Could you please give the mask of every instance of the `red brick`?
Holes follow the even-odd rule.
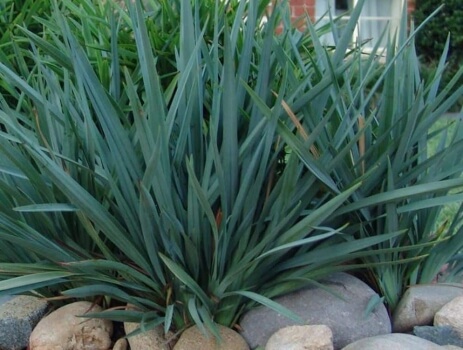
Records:
[[[312,21],[315,21],[315,7],[308,7],[307,10],[309,16]]]
[[[410,13],[414,11],[416,7],[415,2],[415,0],[408,0],[407,7],[408,13]]]
[[[291,11],[292,18],[294,18],[294,19],[304,15],[305,16],[308,12],[306,7],[304,6],[292,6]]]
[[[291,0],[290,3],[290,5],[291,7],[302,6],[306,5],[307,2],[309,2],[309,0]]]

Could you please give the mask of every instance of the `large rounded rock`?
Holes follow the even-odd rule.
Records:
[[[326,325],[332,330],[334,347],[340,348],[356,340],[367,337],[391,332],[390,320],[385,306],[380,302],[371,312],[366,312],[370,301],[378,295],[370,287],[357,278],[345,273],[336,273],[320,282],[327,288],[320,288],[316,287],[304,289],[297,292],[286,295],[275,300],[301,317],[305,324],[312,325]],[[252,349],[258,346],[264,346],[272,334],[284,327],[296,325],[294,321],[289,319],[266,307],[258,307],[245,314],[240,323],[242,334]]]
[[[361,339],[343,348],[342,350],[442,350],[444,348],[427,340],[411,335],[406,334],[394,333]]]
[[[282,328],[271,336],[267,343],[265,350],[333,350],[332,333],[329,327],[322,325],[312,325],[308,326],[293,326]]]
[[[108,350],[111,346],[112,322],[107,320],[99,319],[91,319],[79,317],[87,313],[102,312],[101,307],[85,301],[81,301],[66,305],[56,310],[45,317],[37,324],[30,337],[29,350]]]
[[[394,312],[392,323],[394,332],[410,332],[416,326],[423,326],[432,324],[436,312],[442,308],[446,304],[458,296],[463,296],[463,287],[446,284],[431,284],[429,285],[416,285],[409,288],[404,294]]]
[[[204,335],[198,327],[194,326],[189,328],[183,332],[178,341],[174,347],[174,350],[214,350],[218,349],[223,350],[249,350],[249,347],[246,342],[238,333],[231,329],[217,324],[221,337],[221,342],[219,343],[212,334]]]

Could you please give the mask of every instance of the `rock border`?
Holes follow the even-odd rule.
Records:
[[[377,334],[357,334],[357,339],[345,343],[339,342],[339,334],[348,333],[351,328],[340,329],[340,323],[347,320],[347,324],[354,323],[355,317],[365,316],[358,309],[346,311],[350,303],[349,299],[356,296],[360,305],[376,294],[368,286],[355,277],[344,273],[333,275],[325,280],[327,286],[333,288],[331,293],[325,288],[310,288],[275,299],[283,304],[290,299],[290,306],[296,307],[296,312],[303,315],[315,301],[323,307],[318,307],[318,319],[313,315],[305,317],[306,325],[289,324],[282,326],[274,320],[284,318],[271,310],[262,318],[263,308],[254,309],[244,316],[240,324],[242,339],[240,349],[250,349],[269,350],[276,349],[272,344],[286,344],[295,350],[307,349],[312,350],[375,350],[390,349],[393,343],[396,350],[437,349],[462,349],[463,339],[463,317],[454,317],[463,314],[463,284],[436,284],[411,287],[404,295],[391,321],[396,324],[392,327],[390,318],[387,325],[382,325],[379,333],[376,322],[385,323],[384,319],[380,321],[371,314],[386,312],[382,303],[371,311],[362,327],[376,327]],[[22,350],[29,345],[29,337],[39,321],[45,319],[50,306],[45,300],[30,296],[0,297],[0,350]],[[180,341],[174,349],[181,350],[185,349],[192,350],[190,345],[195,344],[197,350],[217,350],[217,344],[209,338],[203,336],[201,332],[189,330],[181,335],[192,339]],[[164,342],[161,329],[156,331],[157,338],[161,339],[161,345],[137,345],[129,341],[114,339],[110,347],[102,348],[91,348],[97,350],[128,350],[165,350],[170,349]],[[263,337],[256,329],[250,330],[249,321],[251,313],[257,313],[258,318],[252,319],[255,325],[261,326],[266,324],[277,323],[279,327]],[[337,315],[329,315],[322,303],[334,303],[333,299],[337,301],[334,309]],[[237,332],[225,330],[226,334],[240,336]],[[407,331],[396,333],[390,333],[401,327]],[[148,332],[144,337],[150,341],[154,337]],[[439,315],[437,323],[432,326],[435,314]],[[90,350],[84,347],[73,347],[73,350]],[[339,320],[335,322],[315,322],[319,320]],[[31,347],[27,350],[47,349],[47,347],[37,348]],[[417,331],[415,335],[411,334],[415,326]],[[191,344],[186,346],[180,347],[181,343]],[[352,315],[348,313],[356,311],[357,315]],[[357,287],[363,290],[361,295]],[[451,333],[452,337],[444,336]],[[445,335],[439,338],[439,334]],[[298,339],[304,339],[301,343]]]

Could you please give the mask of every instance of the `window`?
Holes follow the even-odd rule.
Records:
[[[335,11],[336,15],[340,15],[344,14],[350,10],[352,9],[352,0],[335,0]]]
[[[378,42],[383,32],[387,28],[393,31],[398,25],[400,15],[404,0],[367,0],[364,4],[357,28],[352,41],[366,42],[365,48],[373,48]],[[321,24],[326,24],[329,20],[330,15],[333,17],[346,16],[345,20],[348,20],[348,13],[353,9],[358,0],[316,0],[316,7],[315,16],[317,21]],[[334,38],[332,34],[327,34],[322,39],[326,45],[335,45],[337,38]],[[338,35],[342,35],[342,25],[344,21],[339,21]]]

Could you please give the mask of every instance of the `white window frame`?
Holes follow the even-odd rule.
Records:
[[[400,21],[400,17],[405,0],[367,0],[370,1],[383,1],[391,3],[391,13],[384,16],[380,15],[372,15],[364,14],[366,8],[362,9],[360,17],[352,38],[353,42],[358,42],[363,40],[372,39],[372,41],[365,46],[365,50],[367,51],[372,49],[376,43],[375,38],[361,37],[361,30],[362,22],[369,21],[378,21],[386,22],[386,24],[380,27],[388,26],[392,34],[398,27]],[[315,16],[315,20],[323,22],[323,18],[328,18],[329,14],[334,18],[340,15],[336,13],[335,6],[335,0],[316,0]],[[322,41],[324,44],[333,45],[335,41],[332,35],[327,35]],[[357,6],[359,0],[351,0],[353,9]],[[349,16],[345,16],[345,20],[349,20]],[[381,30],[375,30],[380,34]],[[366,2],[365,6],[367,6]]]

